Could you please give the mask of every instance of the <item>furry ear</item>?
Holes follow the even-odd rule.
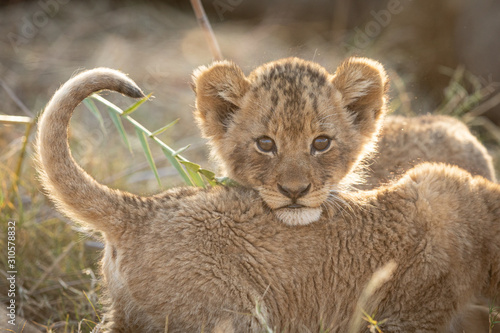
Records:
[[[360,58],[352,57],[343,62],[338,68],[332,79],[332,82],[342,95],[344,107],[349,111],[353,113],[354,119],[354,123],[358,125],[361,132],[371,135],[376,131],[378,123],[385,112],[386,92],[388,89],[388,79],[385,71],[383,67],[379,62],[366,58]]]
[[[248,90],[250,84],[239,67],[232,62],[225,61],[213,63],[209,68],[202,66],[193,72],[193,89],[196,95],[196,107],[195,116],[204,137],[220,137],[225,133],[232,116],[241,106],[241,102],[242,98]]]

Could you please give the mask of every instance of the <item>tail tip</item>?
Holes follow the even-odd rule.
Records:
[[[141,98],[145,98],[146,96],[143,92],[138,86],[132,85],[126,88],[125,94],[130,97],[138,99]]]
[[[104,89],[114,90],[126,96],[138,99],[146,97],[146,96],[136,83],[124,73],[120,71],[108,68],[102,67],[98,68],[81,73],[84,75],[94,77],[94,76],[101,77],[102,82],[104,86]]]

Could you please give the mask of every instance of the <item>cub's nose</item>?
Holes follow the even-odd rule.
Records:
[[[280,193],[289,198],[295,200],[305,196],[309,191],[311,187],[311,183],[306,186],[304,186],[296,188],[289,187],[285,187],[279,184],[277,184],[278,189]]]

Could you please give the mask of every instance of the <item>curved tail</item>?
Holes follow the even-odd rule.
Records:
[[[38,163],[37,167],[43,186],[60,210],[71,218],[90,228],[101,231],[111,236],[118,235],[124,230],[126,221],[140,216],[140,202],[146,199],[131,194],[111,189],[99,183],[89,175],[76,163],[71,154],[68,143],[68,126],[74,109],[87,97],[93,93],[102,90],[112,90],[134,98],[140,98],[145,96],[139,87],[123,73],[103,67],[83,72],[72,78],[58,89],[46,107],[39,120],[36,146]],[[129,211],[134,208],[134,215]]]

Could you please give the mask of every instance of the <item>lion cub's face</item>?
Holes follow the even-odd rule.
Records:
[[[265,202],[283,222],[291,225],[308,224],[319,219],[323,208],[360,159],[377,131],[379,121],[384,111],[384,95],[386,88],[386,76],[381,65],[368,59],[351,58],[342,64],[333,76],[317,64],[294,58],[289,58],[266,64],[258,68],[247,78],[235,64],[227,62],[214,63],[210,68],[201,67],[194,74],[195,91],[197,95],[197,118],[204,136],[210,139],[213,154],[220,162],[228,176],[243,185],[257,189]]]

